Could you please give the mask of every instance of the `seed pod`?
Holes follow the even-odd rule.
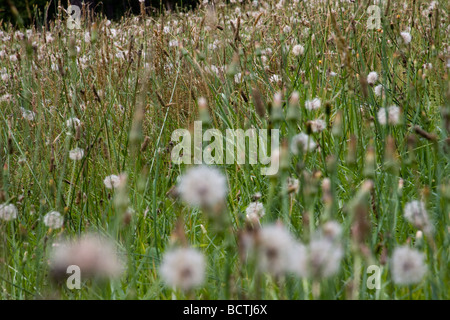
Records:
[[[141,152],[144,152],[147,148],[150,142],[150,138],[149,136],[145,136],[143,143],[141,145],[141,149],[140,147]]]
[[[374,178],[375,174],[376,157],[374,147],[370,145],[367,150],[364,167],[364,176],[367,178]]]
[[[265,115],[266,111],[264,105],[264,104],[260,91],[255,87],[253,87],[251,93],[252,97],[256,112],[257,113],[259,117],[263,118]]]

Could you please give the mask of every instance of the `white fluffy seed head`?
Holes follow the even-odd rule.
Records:
[[[163,280],[168,286],[175,287],[185,290],[188,290],[201,285],[203,283],[205,276],[205,269],[206,267],[204,255],[198,250],[191,248],[176,248],[165,253],[160,269],[160,273]]]
[[[286,33],[290,33],[292,31],[291,27],[286,25],[285,27],[284,25],[283,32]]]
[[[190,168],[180,179],[177,189],[183,201],[189,205],[196,207],[202,207],[211,208],[223,202],[224,202],[227,192],[227,184],[226,177],[217,169],[201,165],[197,167]]]
[[[269,82],[277,83],[281,82],[282,78],[281,80],[281,77],[278,75],[275,74],[271,76],[269,80],[271,81]]]
[[[20,109],[22,113],[23,118],[29,121],[32,121],[36,119],[36,114],[32,110],[28,110],[24,108],[20,107]]]
[[[316,110],[320,108],[321,106],[321,102],[320,98],[313,98],[315,99],[305,101],[305,107],[306,109],[311,111],[312,110]]]
[[[63,217],[59,212],[55,211],[51,211],[44,216],[43,220],[45,225],[50,228],[54,229],[58,229],[62,227],[64,222],[64,218]]]
[[[367,77],[367,82],[369,85],[373,85],[377,82],[378,78],[378,76],[377,72],[373,71],[369,73]]]
[[[394,105],[387,108],[387,109],[383,107],[378,111],[377,116],[378,120],[381,125],[388,125],[386,124],[394,125],[398,124],[400,121],[400,108]]]
[[[374,92],[376,96],[381,96],[383,92],[383,87],[381,84],[374,87]]]
[[[391,260],[391,267],[392,279],[396,284],[403,285],[408,285],[417,283],[421,281],[427,271],[427,267],[424,261],[424,255],[420,252],[414,249],[410,249],[410,248],[406,246],[402,246],[396,248],[393,253]]]
[[[280,275],[290,270],[291,263],[290,256],[292,247],[295,243],[294,240],[288,230],[282,224],[275,224],[264,226],[260,229],[259,236],[259,252],[258,256],[259,260],[259,266],[262,271],[271,273],[273,275]]]
[[[74,161],[78,161],[82,159],[84,155],[84,150],[80,148],[76,148],[74,149],[69,151],[69,158]]]
[[[18,214],[18,211],[15,205],[13,204],[9,204],[3,203],[5,204],[0,204],[0,219],[6,221],[10,221],[16,219]]]
[[[308,273],[309,277],[314,278],[327,278],[335,274],[339,271],[340,265],[341,260],[343,256],[343,251],[341,247],[337,244],[333,242],[326,238],[318,238],[316,239],[312,239],[308,247]]]
[[[304,53],[304,47],[302,45],[298,44],[293,47],[292,51],[295,56],[303,55]]]
[[[342,227],[338,222],[334,221],[328,221],[322,225],[322,233],[323,237],[324,237],[331,241],[334,241],[339,240],[342,234]]]
[[[242,79],[242,75],[241,73],[237,73],[236,75],[235,73],[234,79],[235,83],[239,84],[240,83]]]
[[[320,119],[314,119],[316,120],[311,120],[310,123],[311,127],[311,131],[315,133],[320,132],[322,132],[326,127],[326,123],[324,120]]]
[[[307,250],[306,246],[299,242],[297,242],[292,245],[289,256],[290,257],[289,262],[288,271],[299,277],[308,277],[308,257]]]
[[[66,279],[68,266],[73,265],[80,267],[82,279],[94,277],[105,278],[110,278],[120,276],[124,269],[123,263],[119,258],[117,254],[117,248],[113,243],[99,235],[93,234],[88,234],[74,240],[69,240],[54,244],[52,254],[51,252],[50,266],[52,273],[55,279]]]
[[[405,219],[409,221],[413,225],[417,228],[425,232],[426,234],[432,232],[431,227],[427,211],[424,202],[416,200],[412,200],[414,201],[408,202],[405,206],[404,211],[404,215]]]
[[[400,35],[401,36],[404,43],[405,44],[409,44],[411,42],[412,38],[411,34],[409,32],[403,31],[405,32],[401,32]]]
[[[116,189],[120,187],[122,187],[126,180],[125,176],[123,176],[113,175],[115,174],[108,176],[103,180],[103,182],[106,188],[111,189]]]
[[[303,152],[313,151],[316,147],[317,146],[313,138],[308,135],[304,133],[299,133],[292,138],[291,145],[291,152],[297,155],[299,151],[300,146],[303,150]]]
[[[259,222],[260,218],[262,218],[265,214],[265,210],[263,204],[259,202],[251,202],[246,209],[246,219],[251,222]]]

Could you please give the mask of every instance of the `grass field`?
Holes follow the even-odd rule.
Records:
[[[113,22],[82,10],[79,25],[68,17],[63,4],[56,20],[41,28],[20,28],[4,24],[0,36],[0,299],[449,299],[450,138],[450,4],[446,1],[301,1],[269,1],[204,3],[193,11],[168,12],[156,18],[143,14]],[[273,136],[266,151],[272,164],[280,165],[275,175],[263,175],[264,163],[250,164],[248,148],[245,163],[214,164],[177,164],[172,160],[180,140],[172,140],[174,130],[186,129],[194,133],[194,121],[201,121],[203,128],[225,133],[227,129],[279,130],[279,149]],[[76,285],[77,270],[67,271],[68,265],[78,265],[81,277],[80,289]],[[207,154],[211,142],[204,138],[199,147]],[[189,159],[189,149],[181,154]]]

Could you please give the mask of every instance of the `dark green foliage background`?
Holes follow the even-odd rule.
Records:
[[[18,24],[12,13],[9,3],[13,4],[17,9],[23,21],[24,25],[29,25],[33,23],[38,26],[44,24],[46,4],[50,3],[48,9],[47,20],[51,19],[54,17],[58,4],[58,0],[48,1],[50,0],[21,0],[17,1],[11,0],[0,0],[0,22],[5,23],[10,22],[14,25]],[[91,8],[97,13],[102,13],[110,19],[118,20],[127,12],[135,14],[140,13],[140,8],[138,0],[84,0],[85,3],[89,3]],[[178,7],[188,8],[195,7],[198,1],[196,0],[146,0],[145,3],[148,13],[157,13],[163,10],[172,10]],[[71,4],[81,6],[82,0],[72,0]],[[68,0],[62,0],[61,5],[67,8]]]

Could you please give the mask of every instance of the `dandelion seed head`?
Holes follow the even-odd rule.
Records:
[[[320,108],[321,106],[321,102],[320,98],[313,98],[315,99],[305,101],[305,108],[310,111],[312,110],[316,110]]]
[[[246,211],[246,217],[248,221],[253,222],[259,222],[260,218],[262,218],[265,214],[265,210],[263,204],[259,202],[252,202],[247,206]]]
[[[367,82],[369,85],[373,85],[377,82],[378,78],[378,76],[377,72],[373,71],[369,73],[367,77]]]
[[[383,91],[383,87],[381,84],[374,87],[374,92],[376,96],[381,96]]]
[[[286,25],[285,27],[284,25],[283,32],[285,33],[289,33],[293,30],[292,29],[291,27]]]
[[[406,31],[402,32],[401,31],[400,36],[401,36],[404,43],[405,44],[409,44],[411,42],[412,38],[412,37],[410,33]]]
[[[308,277],[308,258],[307,249],[305,245],[299,242],[295,242],[291,247],[289,255],[289,260],[288,271],[300,277]]]
[[[315,238],[317,239],[312,239],[308,247],[308,273],[310,277],[317,278],[326,278],[331,276],[335,274],[339,271],[340,265],[341,260],[343,256],[343,251],[341,247],[333,242],[326,238]]]
[[[116,175],[112,174],[114,175],[107,176],[103,181],[104,184],[106,188],[111,189],[116,189],[123,186],[123,185],[126,180],[126,179],[124,176],[120,175],[121,176]]]
[[[320,119],[316,119],[309,122],[310,123],[312,132],[316,133],[318,132],[322,132],[326,127],[326,123],[324,120]]]
[[[74,161],[78,161],[82,159],[84,155],[84,150],[80,148],[76,148],[74,149],[69,151],[69,158]]]
[[[116,246],[109,240],[99,235],[93,234],[86,234],[74,240],[67,240],[55,244],[51,253],[50,266],[53,277],[57,279],[61,278],[65,279],[68,266],[75,265],[79,267],[83,276],[87,278],[94,277],[115,277],[120,276],[124,269],[123,262],[118,258]]]
[[[0,219],[6,221],[10,221],[16,219],[18,214],[18,210],[14,204],[7,204],[5,203],[0,205]]]
[[[60,213],[56,211],[51,211],[45,215],[43,220],[45,225],[50,228],[54,229],[58,229],[62,227],[64,222],[64,219]]]
[[[397,106],[393,105],[393,106],[388,107],[386,113],[386,108],[382,108],[378,111],[377,116],[378,120],[381,125],[388,125],[386,124],[394,125],[398,124],[400,121],[400,108]]]
[[[404,215],[405,219],[409,221],[413,225],[417,228],[420,229],[426,233],[431,233],[431,227],[427,211],[424,202],[416,200],[412,200],[414,201],[408,202],[405,206],[404,211]]]
[[[259,266],[262,271],[268,272],[274,275],[280,275],[289,270],[290,264],[290,257],[291,249],[294,243],[294,241],[288,230],[282,224],[274,224],[272,225],[263,226],[260,230],[259,235],[259,248],[260,252],[258,256],[259,258]]]
[[[293,177],[288,177],[287,180],[287,186],[288,192],[296,193],[300,190],[299,189],[300,184],[299,179],[291,178]]]
[[[322,235],[326,238],[331,241],[334,241],[339,240],[342,234],[342,227],[338,222],[334,221],[328,221],[322,225]]]
[[[295,56],[303,55],[304,53],[304,47],[302,45],[298,44],[293,47],[292,51]]]
[[[204,281],[206,265],[204,255],[198,250],[191,248],[176,248],[165,253],[160,268],[160,273],[163,280],[168,286],[180,288],[184,290],[188,290],[201,285]]]
[[[29,121],[34,121],[36,118],[36,114],[32,110],[28,110],[22,107],[20,107],[20,108],[23,118]]]
[[[391,260],[391,268],[392,276],[394,283],[401,285],[408,285],[415,284],[421,281],[427,271],[427,267],[424,261],[424,257],[423,253],[405,246],[401,246],[396,248],[393,253]]]
[[[271,76],[269,80],[272,82],[277,83],[281,82],[281,77],[278,75],[275,74]]]
[[[227,193],[227,184],[226,177],[217,169],[205,166],[197,166],[189,169],[180,179],[178,186],[178,191],[183,201],[188,204],[195,207],[197,206],[211,208],[224,201]]]
[[[299,147],[303,148],[303,152],[307,152],[312,151],[316,148],[317,145],[313,139],[313,138],[308,135],[304,133],[299,133],[292,138],[291,145],[291,149],[292,153],[296,155],[299,154]]]

